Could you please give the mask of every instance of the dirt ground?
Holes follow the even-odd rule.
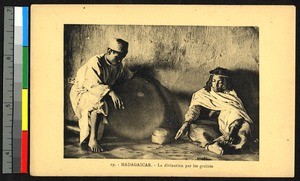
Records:
[[[220,160],[243,161],[259,161],[259,154],[256,152],[254,153],[247,150],[236,154],[220,155],[210,152],[200,147],[195,143],[191,142],[187,139],[175,140],[170,143],[171,144],[160,145],[152,143],[150,138],[142,140],[131,140],[122,138],[112,135],[105,135],[102,140],[101,145],[105,151],[100,153],[94,153],[90,151],[85,147],[79,146],[79,135],[73,132],[65,131],[64,154],[64,158],[88,158],[111,159],[153,159],[176,160]]]

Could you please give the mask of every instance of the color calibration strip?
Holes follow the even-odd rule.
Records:
[[[23,37],[22,58],[22,131],[21,140],[22,138],[21,145],[21,173],[27,173],[28,171],[28,59],[29,61],[28,52],[28,16],[29,18],[28,11],[28,7],[22,7],[22,18],[23,22],[22,23],[23,27],[22,31],[23,33]]]
[[[3,157],[3,173],[28,173],[28,7],[4,7],[4,46],[3,69],[3,151],[2,149]]]

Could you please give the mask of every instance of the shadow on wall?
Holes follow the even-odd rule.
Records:
[[[258,73],[250,70],[242,69],[235,69],[237,70],[233,70],[233,85],[238,95],[243,102],[245,108],[247,112],[253,121],[253,136],[255,137],[259,137],[258,132],[259,134],[259,77]]]

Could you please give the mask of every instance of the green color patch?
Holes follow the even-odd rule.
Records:
[[[28,87],[28,47],[23,47],[23,64],[22,79],[22,83],[23,89],[27,89]]]

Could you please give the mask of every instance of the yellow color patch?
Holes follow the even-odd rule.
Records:
[[[26,89],[22,89],[22,131],[27,131],[28,129],[28,90]]]

